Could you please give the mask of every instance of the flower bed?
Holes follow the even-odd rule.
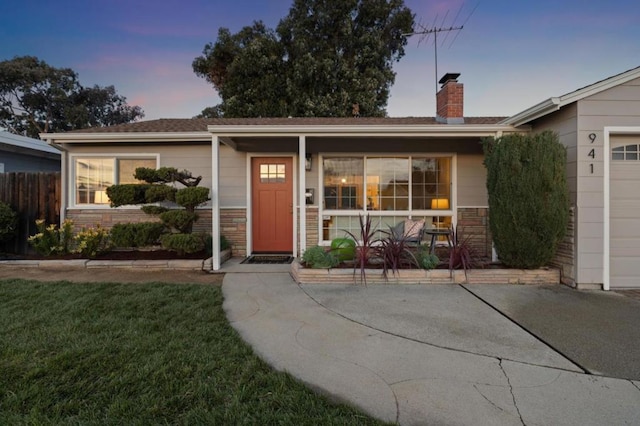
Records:
[[[366,284],[455,284],[459,283],[480,284],[560,284],[560,270],[555,268],[542,268],[529,270],[488,268],[486,269],[471,269],[467,271],[466,278],[464,270],[455,270],[451,273],[446,269],[433,269],[429,270],[417,269],[402,269],[395,275],[389,274],[388,279],[384,277],[381,269],[365,269]],[[295,281],[300,284],[328,283],[337,284],[362,284],[360,269],[346,268],[316,269],[303,267],[298,261],[294,261],[291,266],[291,274]]]

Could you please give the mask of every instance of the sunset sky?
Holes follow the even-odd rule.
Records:
[[[233,32],[260,19],[273,29],[286,14],[293,1],[287,0],[1,0],[0,10],[0,60],[32,54],[56,67],[69,67],[77,72],[83,85],[113,85],[129,102],[143,108],[147,119],[193,117],[205,107],[217,104],[219,99],[213,87],[193,73],[191,64],[208,42],[214,42],[219,27],[227,27]],[[640,65],[640,3],[636,0],[545,0],[527,1],[511,0],[451,1],[404,0],[416,15],[416,21],[429,28],[465,25],[459,34],[440,35],[438,42],[438,78],[447,72],[459,72],[465,87],[465,116],[512,115],[552,96],[558,96]],[[397,74],[387,109],[388,116],[433,116],[435,112],[434,37],[422,40],[416,36],[411,38],[406,54],[394,68]]]

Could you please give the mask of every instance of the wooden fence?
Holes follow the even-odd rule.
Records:
[[[37,233],[35,219],[44,219],[47,224],[59,224],[60,218],[61,190],[61,176],[59,172],[49,173],[17,173],[0,173],[0,201],[8,204],[19,214],[19,226],[16,238],[0,247],[0,252],[6,252],[20,254],[25,254],[29,251],[28,237]]]

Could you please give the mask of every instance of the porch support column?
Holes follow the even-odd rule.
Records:
[[[221,252],[220,247],[220,217],[219,194],[219,137],[213,134],[212,138],[211,155],[212,161],[211,165],[212,167],[211,198],[212,220],[212,228],[211,232],[213,245],[212,250],[212,267],[214,271],[218,271],[221,267],[220,260],[220,256]]]
[[[300,258],[306,249],[306,199],[305,195],[306,189],[306,169],[305,165],[306,161],[306,136],[300,134],[299,139],[298,158],[299,176],[298,183],[299,181],[298,192],[299,216],[298,221],[299,225],[298,242],[298,251]]]

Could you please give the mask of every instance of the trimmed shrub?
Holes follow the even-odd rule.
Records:
[[[139,223],[125,223],[115,224],[111,230],[111,242],[116,247],[144,247],[158,244],[162,235],[166,230],[165,224],[158,222],[143,222]]]
[[[3,202],[0,202],[0,243],[9,241],[16,235],[18,224],[18,216],[16,212],[7,204]]]
[[[186,210],[170,210],[160,214],[160,218],[164,224],[182,233],[190,233],[192,229],[192,225],[198,218],[197,214],[190,212]]]
[[[175,202],[177,189],[173,187],[165,185],[150,185],[145,194],[145,199],[147,203],[152,203],[159,202],[168,201]]]
[[[201,234],[166,234],[161,239],[162,245],[166,250],[176,251],[178,254],[195,253],[205,249],[205,242]]]
[[[183,233],[192,233],[193,223],[199,218],[195,212],[195,208],[209,200],[209,189],[196,186],[201,182],[202,176],[193,177],[191,173],[185,170],[181,171],[171,167],[163,167],[159,169],[143,168],[137,168],[134,174],[134,178],[146,182],[146,184],[130,184],[114,185],[106,189],[111,201],[111,207],[137,204],[144,205],[140,208],[147,214],[158,215],[165,225]],[[184,210],[170,210],[164,206],[148,205],[148,203],[173,202],[184,208]],[[181,183],[185,188],[178,189],[166,183]]]
[[[146,199],[145,194],[151,185],[147,184],[122,184],[120,185],[114,185],[106,188],[106,192],[111,202],[111,207],[117,207],[125,205],[138,204],[142,204],[146,203]]]
[[[522,268],[536,268],[547,264],[553,257],[559,243],[564,236],[569,218],[568,190],[566,180],[566,151],[554,133],[547,131],[536,135],[511,134],[497,139],[487,139],[483,141],[487,174],[487,187],[489,199],[490,227],[496,250],[501,261],[509,267]]]
[[[193,211],[197,206],[202,204],[209,200],[209,189],[204,187],[187,187],[177,191],[175,198],[176,203],[184,207],[188,210]]]
[[[160,206],[152,205],[145,205],[141,207],[141,210],[145,213],[151,215],[159,215],[165,212],[170,210],[169,208]]]

